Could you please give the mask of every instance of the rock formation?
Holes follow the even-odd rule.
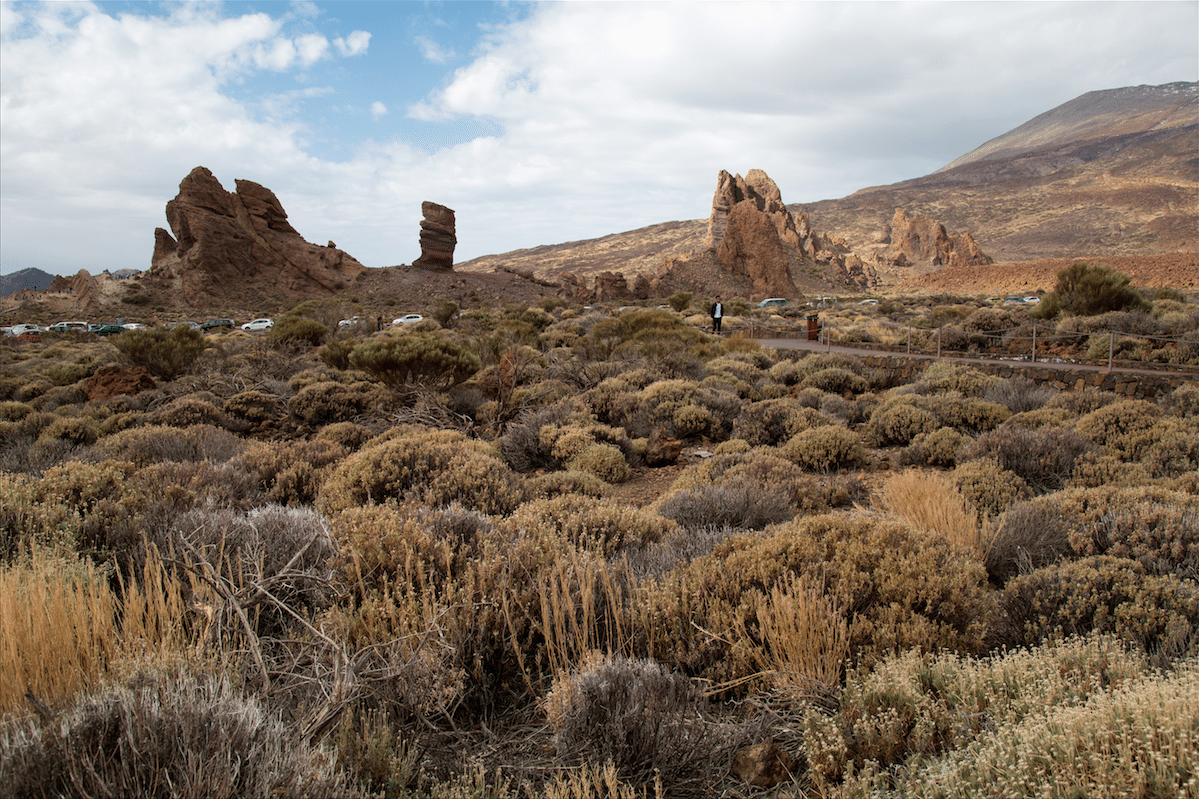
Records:
[[[96,279],[86,270],[81,269],[77,274],[71,277],[61,276],[56,277],[47,289],[48,292],[58,292],[70,294],[76,307],[82,312],[95,312],[101,308],[101,293],[98,288]]]
[[[194,306],[206,305],[252,283],[265,284],[277,292],[296,299],[330,295],[345,289],[366,268],[344,251],[307,242],[287,221],[287,215],[273,191],[249,180],[236,180],[236,192],[226,192],[209,170],[198,166],[181,182],[178,195],[166,205],[166,216],[172,232],[157,228],[150,275],[157,280],[165,280],[181,301]]]
[[[450,208],[427,201],[422,203],[423,218],[420,224],[421,229],[420,236],[421,255],[411,266],[419,268],[440,271],[453,271],[453,254],[456,244],[455,212]]]
[[[977,246],[970,232],[948,234],[945,227],[926,215],[918,214],[910,217],[903,209],[897,208],[882,241],[887,246],[882,255],[884,262],[897,266],[915,266],[921,268],[932,268],[948,266],[988,265],[994,262]]]

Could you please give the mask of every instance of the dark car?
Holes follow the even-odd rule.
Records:
[[[217,329],[231,329],[235,326],[233,320],[224,318],[217,319],[211,319],[200,325],[200,330],[207,331]]]
[[[96,335],[103,336],[118,335],[127,332],[127,329],[121,325],[113,324],[96,324],[91,327],[90,331]]]

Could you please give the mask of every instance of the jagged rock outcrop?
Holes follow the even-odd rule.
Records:
[[[716,248],[717,259],[721,266],[734,276],[748,279],[752,284],[753,294],[765,296],[794,296],[797,292],[791,274],[791,266],[799,251],[788,244],[780,237],[772,216],[760,210],[752,200],[737,202],[727,217],[725,234]]]
[[[912,266],[923,268],[933,268],[947,266],[987,265],[994,262],[977,246],[970,232],[949,234],[944,227],[929,216],[921,214],[909,216],[905,210],[897,208],[888,229],[884,234],[881,243],[888,245],[882,255],[884,261],[899,267]]]
[[[334,294],[345,289],[366,268],[350,255],[332,246],[323,247],[306,241],[287,221],[287,215],[274,192],[249,180],[236,180],[236,192],[227,192],[207,168],[197,167],[181,182],[178,195],[165,206],[170,232],[157,228],[150,274],[155,280],[165,280],[178,297],[189,305],[207,305],[235,290],[244,290],[258,283],[274,291],[295,299]]]
[[[422,203],[423,218],[420,224],[421,229],[420,236],[421,256],[411,265],[414,267],[438,271],[453,271],[453,255],[456,244],[456,231],[455,212],[450,208],[427,201]]]
[[[93,312],[101,308],[101,293],[97,286],[96,279],[86,269],[82,269],[72,277],[57,276],[46,290],[50,292],[65,293],[70,295],[77,308],[82,312]]]

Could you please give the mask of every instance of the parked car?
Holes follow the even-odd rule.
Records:
[[[766,298],[758,303],[758,307],[762,308],[777,307],[783,307],[788,304],[788,300],[785,298]]]
[[[1038,297],[1034,295],[1032,296],[1028,296],[1024,298],[1024,302],[1028,304],[1039,304],[1042,300]]]
[[[423,316],[419,314],[407,314],[393,320],[392,325],[399,325],[419,322],[423,320]]]
[[[121,326],[127,330],[135,330],[144,329],[146,326],[140,323],[132,322],[130,323],[125,323]]]
[[[26,335],[39,335],[44,332],[42,328],[35,324],[30,324],[29,323],[13,325],[8,331],[7,336],[16,337]]]
[[[91,327],[91,332],[97,335],[103,336],[118,335],[126,332],[126,328],[121,325],[108,323],[102,324],[93,324]]]
[[[859,302],[858,305],[869,305],[874,306],[878,305],[879,301],[875,299],[866,299]]]
[[[200,325],[200,329],[204,331],[208,331],[216,329],[232,329],[234,326],[234,320],[226,318],[215,318],[207,321]]]
[[[62,333],[72,332],[79,333],[84,333],[89,331],[89,326],[86,322],[78,321],[62,321],[50,327],[49,330],[53,332]]]
[[[1025,298],[1017,296],[1010,296],[1004,299],[1004,303],[1022,304],[1026,303]]]
[[[244,331],[257,331],[268,330],[273,327],[273,320],[266,318],[258,318],[241,325],[241,329]]]
[[[362,321],[360,317],[355,316],[347,319],[343,319],[338,322],[338,327],[344,327],[353,326],[358,324]]]
[[[172,325],[172,328],[189,328],[195,330],[201,329],[201,325],[193,321],[184,320],[177,322]]]

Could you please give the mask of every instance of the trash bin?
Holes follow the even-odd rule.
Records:
[[[810,314],[806,316],[807,324],[807,340],[812,341],[819,341],[819,329],[818,314]]]

